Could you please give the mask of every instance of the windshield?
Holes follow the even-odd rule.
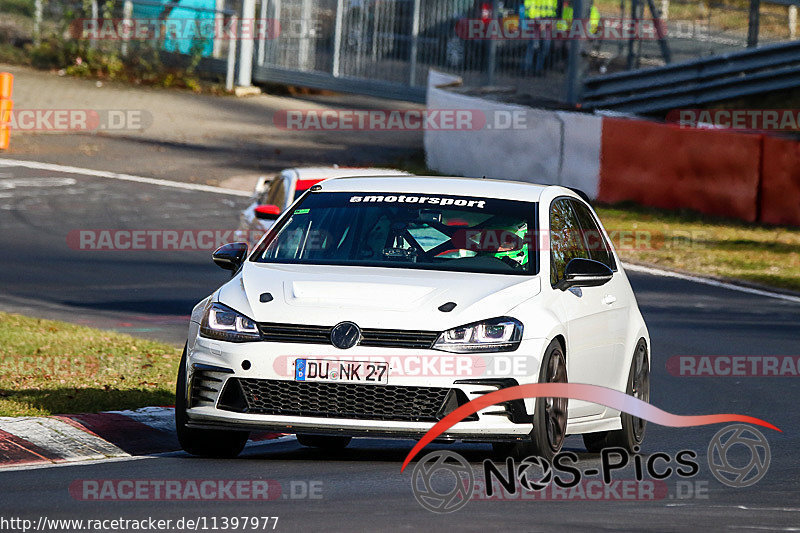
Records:
[[[459,196],[427,196],[404,193],[311,193],[273,228],[251,257],[254,261],[267,263],[370,266],[489,273],[532,275],[538,273],[538,256],[535,246],[537,203]]]

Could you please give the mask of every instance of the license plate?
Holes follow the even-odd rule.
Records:
[[[313,382],[338,382],[388,384],[388,363],[360,361],[347,361],[299,358],[295,362],[295,380]]]

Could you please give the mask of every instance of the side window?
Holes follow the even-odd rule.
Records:
[[[275,178],[272,183],[271,183],[266,195],[265,204],[274,205],[278,206],[282,211],[285,206],[285,179],[282,175]]]
[[[590,252],[592,259],[603,263],[611,269],[616,271],[616,266],[613,254],[608,243],[595,218],[588,207],[579,201],[572,200],[572,206],[581,224],[584,243]]]
[[[280,179],[279,177],[275,177],[270,183],[264,191],[260,193],[257,199],[258,205],[264,205],[268,204],[268,200],[270,192],[275,185],[275,180]]]
[[[571,207],[571,202],[565,198],[555,200],[551,205],[550,212],[550,236],[551,264],[551,284],[554,285],[563,278],[565,269],[570,260],[574,258],[591,258],[589,251],[581,237],[581,225],[575,213]]]

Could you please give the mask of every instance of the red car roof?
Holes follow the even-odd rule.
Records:
[[[296,182],[296,186],[295,191],[304,191],[310,188],[314,185],[325,180],[323,179],[301,179]]]

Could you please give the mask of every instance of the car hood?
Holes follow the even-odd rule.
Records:
[[[220,302],[260,322],[271,322],[316,325],[332,325],[347,320],[368,328],[435,330],[439,331],[471,322],[505,315],[513,308],[540,292],[539,276],[524,276],[466,273],[388,268],[253,263],[248,261],[240,272],[219,290],[217,297]],[[442,312],[438,308],[449,301],[457,305],[451,312]],[[273,299],[267,302],[261,301],[262,293],[269,293]]]

